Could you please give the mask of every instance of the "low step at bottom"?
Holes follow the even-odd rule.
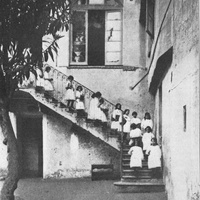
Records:
[[[122,193],[142,193],[147,192],[145,193],[157,192],[161,192],[165,191],[165,186],[162,180],[150,180],[147,182],[143,181],[131,182],[127,182],[123,181],[115,182],[114,184],[116,187],[117,192]]]

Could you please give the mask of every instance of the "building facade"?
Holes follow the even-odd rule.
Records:
[[[199,32],[199,10],[198,1],[161,1],[154,1],[153,22],[152,35],[147,32],[146,39],[147,66],[149,69],[148,77],[149,91],[154,97],[155,101],[154,120],[155,125],[154,128],[155,134],[162,145],[163,155],[163,167],[164,177],[168,199],[199,199],[199,127],[199,40],[198,36]],[[146,19],[144,28],[148,30],[151,19],[146,12]],[[142,9],[142,12],[148,11],[148,4],[147,8]]]
[[[200,174],[199,169],[199,63],[198,37],[199,29],[199,6],[197,0],[123,0],[87,0],[76,0],[72,6],[74,23],[70,25],[69,31],[59,32],[63,37],[59,41],[59,50],[55,60],[49,60],[48,64],[68,76],[72,74],[77,81],[94,92],[100,91],[104,98],[115,104],[119,102],[124,109],[128,108],[132,111],[137,111],[139,117],[143,118],[145,112],[150,112],[154,122],[154,132],[162,149],[163,173],[164,181],[169,200],[192,200],[200,198],[199,181]],[[23,168],[28,173],[36,174],[45,178],[69,178],[91,176],[91,164],[114,164],[116,178],[120,173],[120,154],[113,141],[108,139],[106,135],[100,136],[99,132],[103,134],[100,130],[86,127],[75,121],[69,116],[65,117],[60,110],[45,106],[28,96],[21,94],[20,98],[25,98],[25,102],[16,100],[11,110],[11,118],[16,135],[19,139],[21,155],[25,158]],[[0,144],[2,154],[1,169],[1,174],[6,173],[6,146]]]

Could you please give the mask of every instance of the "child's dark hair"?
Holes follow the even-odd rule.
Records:
[[[100,98],[99,101],[100,104],[103,104],[104,103],[104,99],[102,98]]]
[[[45,71],[50,71],[51,69],[48,65],[45,69]]]
[[[147,115],[148,116],[150,120],[151,118],[151,116],[149,112],[146,112],[144,118],[145,120]]]
[[[137,128],[137,126],[134,122],[133,124],[131,124],[130,128],[133,130]]]
[[[140,143],[138,139],[134,139],[133,145],[136,146],[140,146]]]
[[[115,105],[115,109],[118,109],[118,106],[121,111],[121,107],[122,107],[120,103],[118,103]]]
[[[99,98],[103,95],[99,92],[100,91],[96,92],[95,96],[98,98]]]
[[[82,86],[78,85],[80,86],[77,86],[76,90],[80,90],[79,89],[82,91],[83,90]]]
[[[150,140],[153,141],[154,141],[157,146],[158,144],[157,139],[158,138],[154,137]]]
[[[130,111],[129,109],[125,109],[123,113],[124,114],[126,114],[127,111],[131,112]]]
[[[73,82],[74,78],[74,77],[70,75],[69,77],[68,75],[68,80],[72,80]]]
[[[137,116],[137,112],[135,110],[133,113],[132,111],[132,116],[135,115]]]
[[[152,132],[152,128],[149,126],[148,126],[145,128],[145,132],[148,128],[150,131],[151,132]]]
[[[97,97],[96,96],[96,93],[94,93],[90,96],[93,98]]]

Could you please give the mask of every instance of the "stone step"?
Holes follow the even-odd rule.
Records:
[[[130,164],[128,163],[122,163],[122,169],[126,168],[130,168]],[[147,164],[143,164],[142,167],[142,169],[148,169],[148,165]]]
[[[124,181],[114,182],[114,184],[116,187],[117,192],[126,193],[135,193],[152,192],[161,192],[165,191],[165,186],[162,180],[163,179],[149,179],[145,180],[145,179],[143,180],[137,180],[129,182],[130,181]]]
[[[122,164],[129,164],[130,163],[130,159],[124,158],[126,159],[122,159]],[[143,162],[142,160],[142,167],[143,165],[146,166],[148,165],[148,162],[144,160]]]
[[[144,177],[148,176],[151,176],[152,175],[152,171],[147,169],[140,169],[142,170],[138,170],[137,173],[140,177],[146,176]],[[122,172],[123,176],[134,176],[134,170],[130,169],[123,169]]]
[[[136,176],[132,175],[123,175],[121,178],[121,179],[126,180],[140,179],[150,179],[153,177],[150,175],[140,175]]]
[[[153,171],[150,169],[142,169],[142,168],[136,171],[140,172],[138,173],[150,173]],[[133,172],[136,170],[131,169],[122,169],[122,172]]]

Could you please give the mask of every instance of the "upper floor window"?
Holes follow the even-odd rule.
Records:
[[[146,5],[147,3],[146,8],[147,8],[146,17],[146,30],[149,35],[153,38],[154,38],[154,14],[155,0],[146,0]]]
[[[70,65],[88,65],[92,66],[115,65],[121,65],[122,61],[122,20],[121,5],[119,1],[112,1],[113,5],[106,4],[110,1],[102,0],[80,0],[75,4],[74,9],[71,30],[70,61]],[[112,6],[115,5],[115,7]]]

